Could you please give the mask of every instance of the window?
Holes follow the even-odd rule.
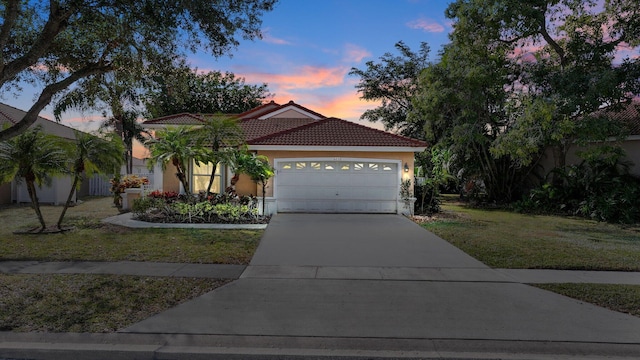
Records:
[[[335,168],[333,163],[325,163],[324,165],[324,169],[327,170],[334,170]]]
[[[292,168],[292,163],[288,162],[289,163],[283,163],[281,166],[282,169],[285,170],[291,170]]]
[[[193,193],[197,193],[200,191],[206,191],[208,186],[211,174],[213,167],[212,163],[211,163],[196,165],[194,160],[192,162],[192,178],[191,185]],[[222,179],[221,175],[223,166],[220,164],[218,164],[216,171],[214,180],[211,188],[211,192],[220,193],[222,189]]]
[[[369,170],[373,171],[377,171],[379,167],[377,163],[369,163],[368,166]]]
[[[298,170],[302,170],[306,168],[306,162],[297,162],[296,165],[296,169]]]
[[[393,170],[391,166],[389,165],[384,164],[382,170],[385,171],[391,171]]]
[[[345,171],[349,171],[350,169],[350,164],[348,163],[344,163],[340,165],[340,170]]]
[[[354,163],[354,170],[356,171],[360,171],[364,169],[364,164],[362,163]]]
[[[321,164],[318,162],[311,162],[310,164],[310,168],[314,170],[321,170]]]

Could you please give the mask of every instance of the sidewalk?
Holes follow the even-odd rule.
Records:
[[[552,283],[583,283],[640,285],[640,272],[594,271],[554,270],[537,269],[431,268],[397,267],[345,267],[323,266],[291,266],[200,264],[143,262],[122,261],[114,262],[49,262],[27,261],[0,261],[0,273],[11,274],[103,274],[149,276],[186,277],[228,279],[249,278],[282,279],[319,279],[352,280],[426,281],[467,282],[496,282],[529,284]]]

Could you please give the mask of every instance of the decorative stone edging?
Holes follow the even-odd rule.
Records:
[[[268,224],[205,224],[199,223],[195,224],[189,223],[156,223],[140,221],[132,219],[132,213],[126,213],[103,219],[102,222],[131,228],[179,228],[202,229],[240,229],[255,230],[266,229]]]

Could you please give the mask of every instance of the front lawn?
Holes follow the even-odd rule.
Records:
[[[552,216],[527,215],[501,210],[473,209],[450,198],[443,205],[444,214],[437,216],[435,221],[425,222],[422,226],[493,268],[569,269],[576,270],[601,270],[640,271],[640,227],[627,227],[581,219]]]
[[[203,294],[229,282],[228,280],[102,275],[49,275],[0,275],[0,331],[35,332],[89,332],[100,333],[117,331],[167,309]]]
[[[74,226],[74,230],[57,234],[14,234],[13,231],[37,225],[37,220],[33,211],[29,206],[5,206],[0,209],[0,260],[76,261],[146,261],[169,262],[238,264],[248,264],[264,230],[211,230],[189,229],[130,229],[101,223],[101,219],[118,214],[118,210],[112,205],[112,198],[91,198],[79,205],[69,209],[64,225]],[[56,220],[61,208],[57,206],[43,206],[42,210],[48,223],[52,223]]]
[[[109,198],[92,198],[69,210],[65,225],[75,227],[71,231],[55,234],[13,234],[13,231],[37,226],[37,220],[32,209],[28,205],[0,207],[0,261],[13,260],[63,261],[144,261],[237,264],[249,264],[263,231],[238,230],[154,229],[130,229],[101,223],[101,219],[119,214]],[[54,274],[20,275],[0,275],[0,331],[99,332],[113,332],[226,284],[230,280],[108,275],[58,275]],[[54,224],[61,210],[60,206],[43,206],[42,210],[48,223]]]

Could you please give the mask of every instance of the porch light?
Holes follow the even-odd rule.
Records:
[[[404,167],[404,172],[407,173],[409,172],[409,168],[408,163],[405,162]]]

